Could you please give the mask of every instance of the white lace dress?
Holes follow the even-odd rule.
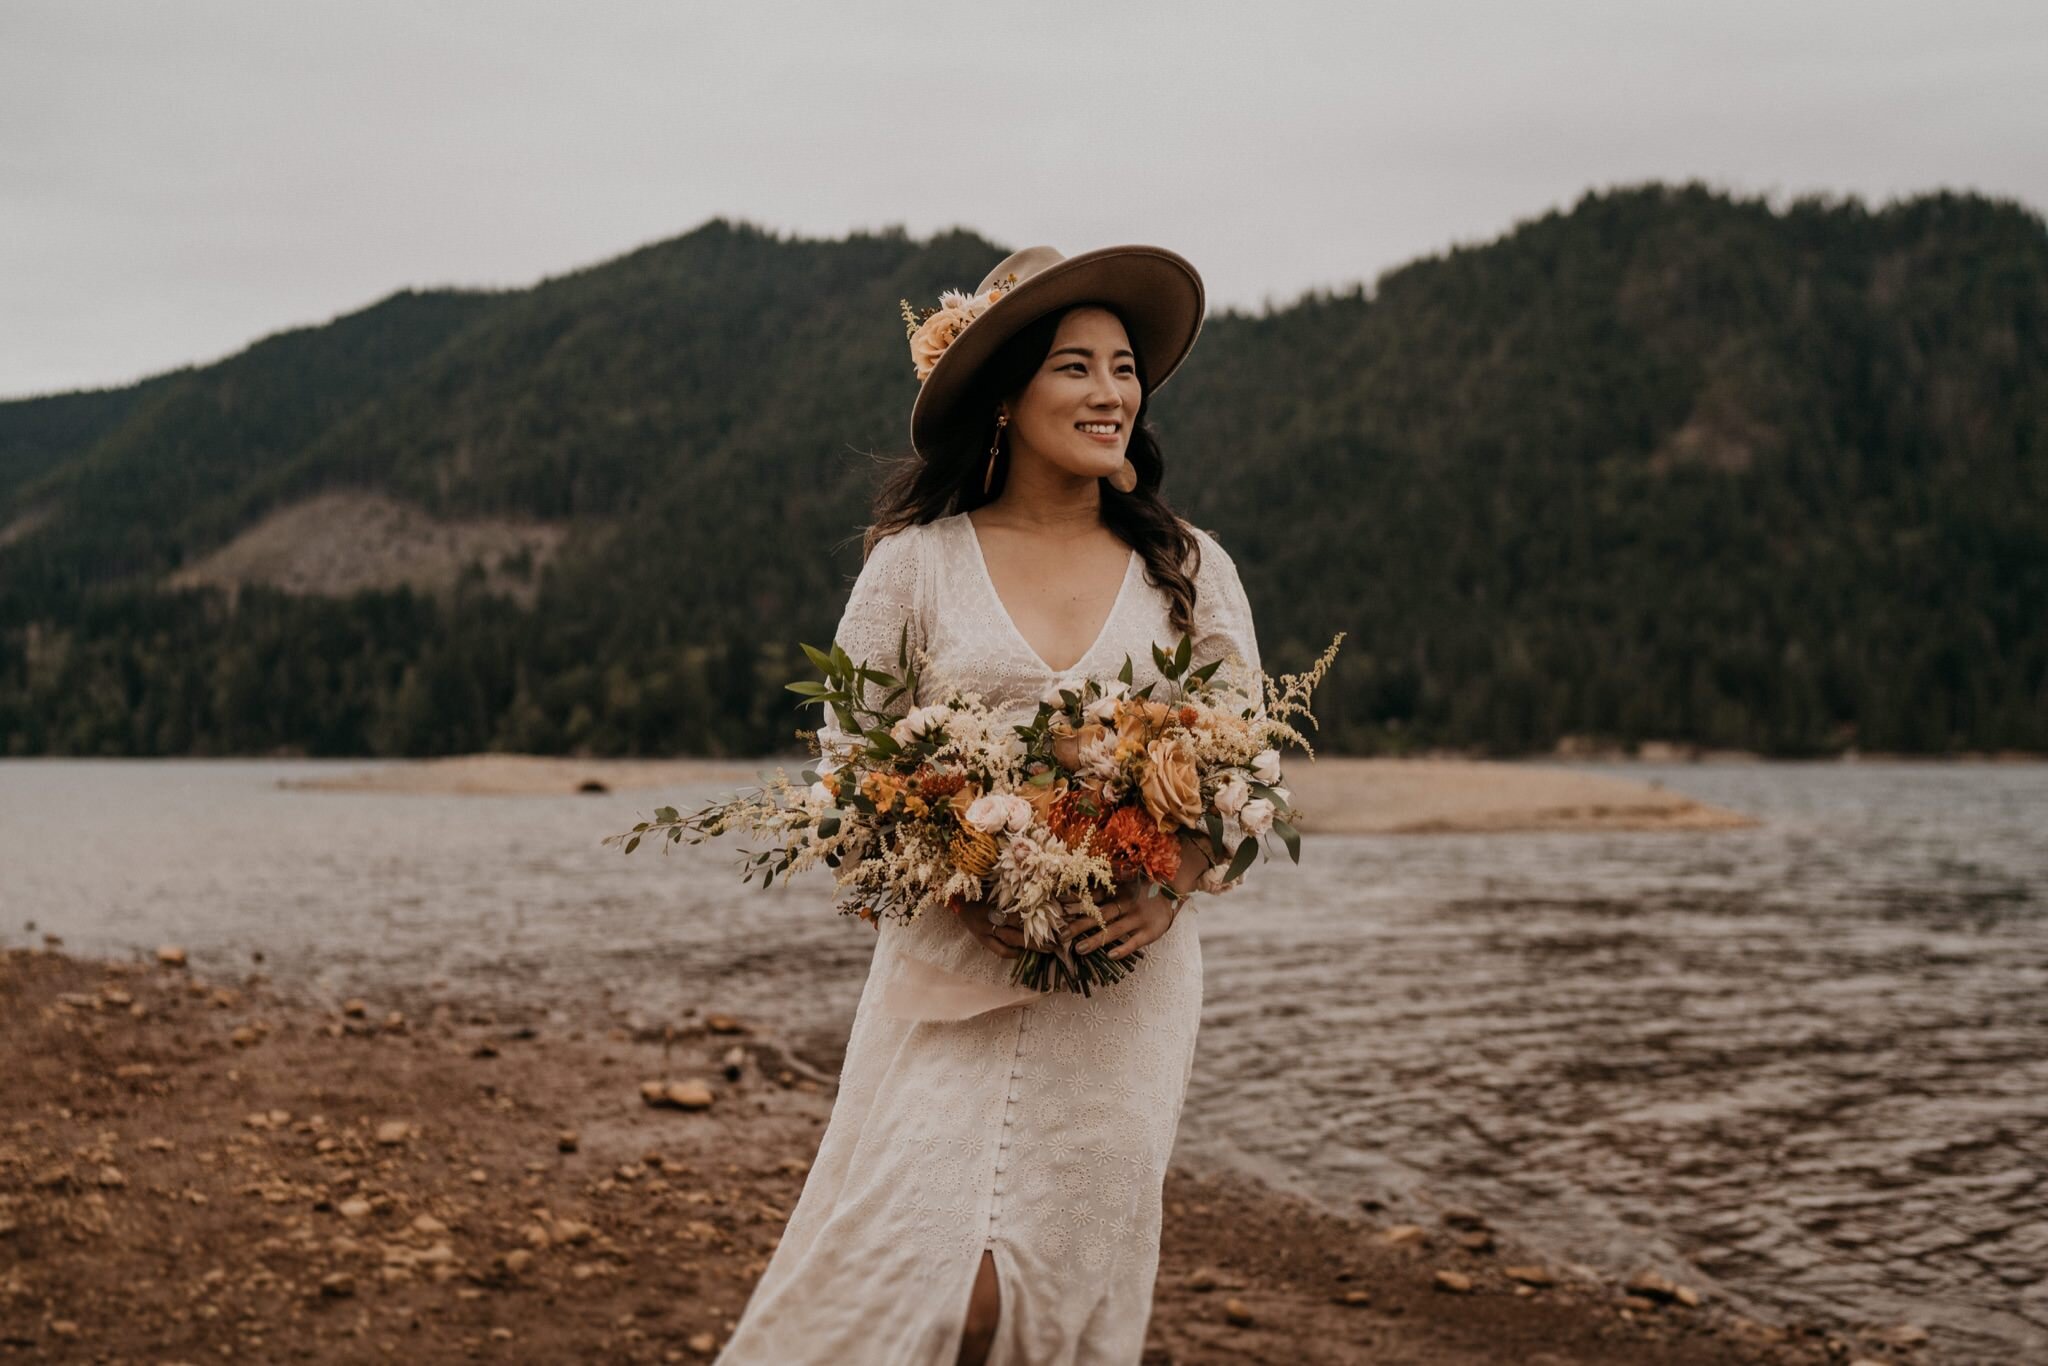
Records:
[[[834,1109],[798,1202],[720,1363],[952,1366],[983,1250],[994,1252],[1002,1309],[990,1366],[1137,1363],[1146,1334],[1158,1261],[1162,1188],[1192,1064],[1203,991],[1197,914],[1181,914],[1126,981],[1088,997],[1059,992],[959,1019],[901,1019],[879,1005],[884,986],[910,958],[993,987],[1006,986],[1009,967],[949,917],[883,922],[847,1048]],[[1149,647],[1174,643],[1167,594],[1149,582],[1143,558],[1132,552],[1119,595],[1091,648],[1068,669],[1055,672],[1033,652],[1000,603],[970,520],[959,513],[893,534],[876,544],[853,587],[836,638],[852,658],[894,670],[902,621],[927,661],[918,703],[934,700],[943,679],[1028,717],[1047,686],[1062,678],[1115,675],[1128,653],[1136,688],[1159,678]],[[1256,697],[1259,661],[1249,605],[1232,561],[1208,533],[1191,528],[1200,545],[1193,662],[1216,660]]]

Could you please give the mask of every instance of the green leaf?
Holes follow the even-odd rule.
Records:
[[[1133,681],[1133,665],[1130,656],[1126,654],[1123,665],[1118,675],[1119,680],[1129,686]]]
[[[1188,635],[1184,634],[1181,638],[1174,656],[1174,671],[1176,675],[1186,670],[1190,660],[1192,641]]]
[[[785,684],[785,689],[813,698],[820,698],[828,695],[833,691],[828,684],[815,681],[799,681]]]
[[[1155,642],[1150,648],[1158,671],[1163,675],[1170,677],[1172,673],[1172,659]]]
[[[1280,837],[1287,848],[1293,863],[1299,864],[1299,835],[1294,826],[1283,820],[1276,818],[1273,822],[1271,828]]]
[[[1238,847],[1224,876],[1224,882],[1234,881],[1246,871],[1254,860],[1259,850],[1258,839],[1248,835]]]
[[[662,806],[657,808],[654,814],[656,822],[676,822],[679,818],[677,810],[669,806]]]
[[[817,668],[829,675],[833,669],[833,656],[808,644],[799,642],[801,649]]]
[[[1220,657],[1195,671],[1190,677],[1190,681],[1208,683],[1224,661]]]
[[[640,836],[636,834],[624,845],[624,853],[629,854],[633,852],[638,846],[640,842]]]
[[[840,818],[835,812],[821,818],[818,827],[819,836],[829,838],[838,832],[841,822]]]

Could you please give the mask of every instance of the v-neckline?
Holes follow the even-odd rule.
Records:
[[[1012,636],[1027,656],[1045,672],[1056,676],[1069,674],[1090,659],[1106,637],[1124,602],[1139,552],[1130,548],[1116,596],[1090,644],[1078,658],[1065,668],[1053,668],[1024,636],[996,589],[977,531],[969,515],[963,512],[958,515],[991,600]]]

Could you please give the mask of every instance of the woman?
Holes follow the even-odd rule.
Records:
[[[908,924],[885,918],[848,1044],[836,1105],[800,1199],[720,1361],[1028,1365],[1138,1362],[1146,1334],[1158,1257],[1163,1181],[1191,1067],[1201,1003],[1202,961],[1193,919],[1128,883],[1076,946],[1145,953],[1131,977],[1091,996],[1023,991],[1007,982],[1022,932],[991,924],[986,904]],[[1161,497],[1162,454],[1143,422],[1147,402],[1185,357],[1203,321],[1203,285],[1187,261],[1159,248],[1129,245],[1064,258],[1050,247],[1029,248],[999,263],[972,298],[950,293],[911,339],[921,389],[911,418],[914,453],[886,484],[836,640],[852,658],[894,670],[903,623],[922,666],[919,704],[956,685],[1027,718],[1051,687],[1084,676],[1112,677],[1129,656],[1137,689],[1158,678],[1150,649],[1192,634],[1194,663],[1225,659],[1217,674],[1259,697],[1260,666],[1249,607],[1231,561],[1213,539],[1174,516]],[[1186,839],[1176,890],[1222,887],[1202,845]],[[828,710],[820,736],[837,735]]]

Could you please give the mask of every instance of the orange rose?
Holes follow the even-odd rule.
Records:
[[[1056,736],[1051,746],[1054,759],[1069,771],[1078,771],[1081,762],[1080,757],[1085,747],[1099,742],[1107,733],[1107,727],[1099,723],[1087,723],[1070,735]]]
[[[1063,775],[1046,784],[1025,783],[1018,788],[1018,794],[1031,804],[1039,821],[1045,821],[1053,805],[1068,790],[1069,782]]]
[[[944,352],[972,320],[971,314],[957,305],[949,305],[933,313],[909,340],[916,377],[920,382],[927,378]]]
[[[1147,765],[1139,786],[1144,805],[1162,830],[1193,826],[1201,819],[1202,811],[1199,776],[1193,759],[1175,739],[1160,739],[1150,743],[1146,748]]]

